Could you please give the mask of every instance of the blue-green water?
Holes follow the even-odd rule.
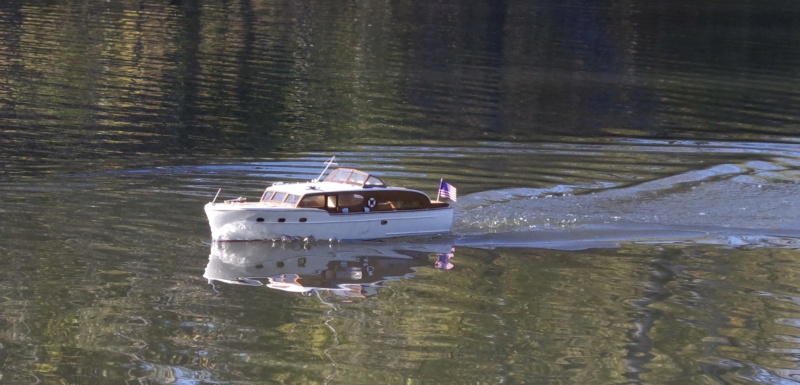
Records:
[[[255,383],[562,384],[788,384],[800,381],[797,354],[800,347],[800,249],[798,83],[800,27],[794,2],[706,2],[495,2],[488,4],[252,1],[10,1],[0,6],[0,382],[18,384],[251,384]],[[344,165],[372,171],[388,183],[435,193],[441,178],[459,187],[452,234],[440,237],[357,243],[345,242],[212,244],[202,208],[221,189],[220,198],[257,197],[267,184],[314,179],[332,154]]]

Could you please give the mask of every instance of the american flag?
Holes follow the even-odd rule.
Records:
[[[440,182],[440,186],[438,194],[441,197],[447,198],[457,202],[457,191],[456,187],[450,184],[443,181]]]

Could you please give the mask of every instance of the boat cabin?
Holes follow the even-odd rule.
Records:
[[[389,188],[378,178],[362,171],[346,168],[340,168],[333,171],[319,184],[277,185],[267,189],[261,199],[261,203],[276,207],[307,208],[323,209],[333,214],[382,212],[406,210],[420,210],[450,207],[447,202],[432,202],[427,195],[419,191],[400,188]]]
[[[323,192],[306,194],[299,202],[296,207],[301,208],[313,208],[324,209],[332,213],[342,213],[373,212],[407,210],[416,210],[433,208],[435,206],[425,194],[411,190],[405,190],[387,189],[389,190]]]

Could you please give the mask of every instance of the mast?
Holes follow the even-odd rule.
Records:
[[[324,169],[318,177],[311,182],[319,182],[319,181],[325,173],[331,164],[337,164],[333,162],[335,159],[335,155],[325,162],[326,165]]]

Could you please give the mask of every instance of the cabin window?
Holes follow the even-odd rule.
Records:
[[[374,209],[374,210],[381,211],[388,211],[395,210],[397,209],[393,201],[378,201]]]
[[[271,201],[278,202],[283,202],[286,197],[287,194],[282,192],[276,192],[272,198],[271,197]]]
[[[351,170],[341,169],[337,169],[325,180],[327,181],[339,183],[345,183],[352,172]]]
[[[384,183],[379,179],[373,176],[370,176],[364,185],[366,187],[385,187]]]
[[[287,198],[286,198],[284,203],[291,204],[295,204],[299,201],[300,197],[299,195],[292,194],[288,194]]]
[[[271,199],[274,194],[274,192],[270,191],[265,191],[265,192],[262,198],[262,201],[266,202],[267,201],[271,200]]]
[[[362,195],[353,193],[343,193],[339,195],[339,206],[345,207],[360,206],[364,202],[364,198]]]
[[[328,197],[327,195],[326,205],[328,209],[335,209],[337,206],[337,197],[334,195],[329,195]]]
[[[400,200],[395,202],[394,202],[396,208],[401,210],[406,209],[404,210],[413,209],[418,209],[423,207],[422,202],[413,200]]]
[[[363,185],[366,179],[367,175],[368,174],[360,173],[355,172],[357,173],[353,173],[349,181],[347,182],[352,183],[358,185]]]
[[[366,194],[369,198],[375,198],[374,207],[371,207],[370,211],[383,211],[406,210],[416,210],[430,208],[429,199],[424,194],[411,191],[377,191]]]
[[[324,207],[325,203],[325,199],[324,195],[314,195],[310,196],[305,196],[300,202],[299,207],[320,208]]]

